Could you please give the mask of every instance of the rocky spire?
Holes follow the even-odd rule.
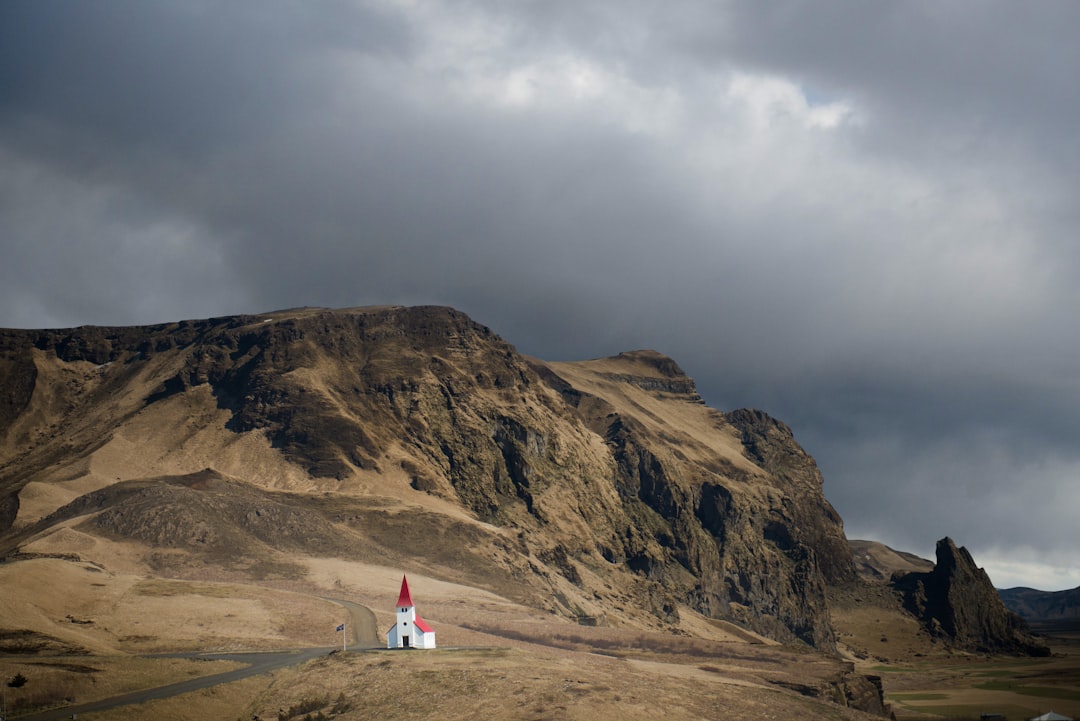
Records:
[[[1024,622],[1006,608],[985,571],[976,565],[970,552],[965,547],[957,547],[950,537],[939,540],[936,547],[936,565],[932,571],[924,573],[908,573],[894,577],[893,584],[903,595],[905,607],[919,618],[929,632],[952,643],[958,647],[976,651],[1047,655],[1049,651],[1028,634]]]

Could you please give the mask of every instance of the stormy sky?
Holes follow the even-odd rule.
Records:
[[[0,327],[139,324],[308,305],[445,304],[464,310],[527,353],[551,360],[598,357],[634,348],[655,348],[675,358],[717,408],[757,407],[785,421],[823,469],[826,495],[843,515],[849,537],[874,539],[932,558],[935,540],[946,535],[967,546],[999,587],[1027,585],[1049,590],[1080,586],[1080,243],[1080,42],[1080,3],[795,1],[461,0],[58,2],[7,0],[0,5]]]

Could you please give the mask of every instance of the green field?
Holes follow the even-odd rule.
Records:
[[[1050,710],[1080,718],[1080,658],[1074,655],[1062,655],[1048,661],[1033,661],[1025,659],[997,659],[958,665],[953,659],[937,664],[928,662],[916,668],[882,668],[887,697],[900,721],[931,715],[948,719],[977,719],[984,713],[1002,714],[1010,721],[1022,721]]]

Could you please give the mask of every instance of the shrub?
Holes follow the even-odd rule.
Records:
[[[302,715],[307,714],[305,721],[316,721],[316,717],[311,716],[311,712],[318,710],[328,705],[329,701],[325,698],[305,698],[288,709],[279,711],[278,716],[278,721],[286,721]],[[320,712],[318,718],[325,719],[326,717]]]

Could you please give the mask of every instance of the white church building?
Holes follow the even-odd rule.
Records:
[[[396,609],[396,623],[387,634],[387,649],[407,648],[432,649],[436,647],[434,630],[416,613],[415,606],[412,600],[406,577],[404,575]]]

